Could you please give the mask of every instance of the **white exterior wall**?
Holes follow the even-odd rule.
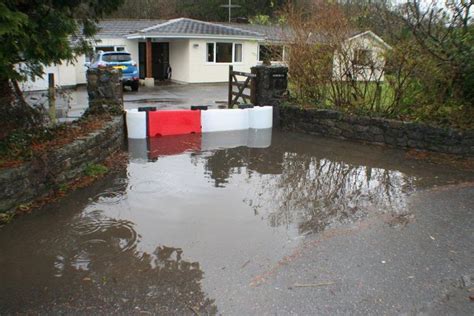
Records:
[[[333,68],[333,75],[335,79],[344,80],[350,80],[346,75],[349,71],[356,81],[384,81],[385,53],[386,49],[369,35],[364,35],[350,40],[343,45],[343,49],[345,50],[344,54],[336,53],[334,57]],[[374,68],[354,65],[351,63],[355,56],[355,52],[359,49],[371,50],[372,67]]]
[[[138,49],[138,40],[129,40],[122,38],[103,38],[98,42],[97,41],[96,46],[124,46],[126,51],[130,53],[132,57],[133,60],[138,63],[138,56],[139,58]]]
[[[169,43],[169,59],[170,65],[172,69],[172,80],[180,82],[190,82],[190,41],[186,39],[181,40],[171,40]]]
[[[87,69],[84,64],[86,63],[85,55],[82,55],[77,58],[76,69],[75,71],[76,75],[76,85],[82,84],[86,84],[86,73]]]
[[[84,55],[82,55],[77,57],[77,61],[56,65],[46,66],[44,69],[44,74],[43,78],[35,78],[35,80],[29,80],[20,84],[23,91],[31,91],[48,90],[48,73],[53,73],[55,76],[55,86],[75,86],[79,84],[86,84],[86,71],[87,69],[84,65],[86,60]],[[131,53],[133,59],[138,63],[138,41],[124,39],[122,38],[110,38],[106,39],[103,39],[95,45],[98,46],[124,46],[127,51]]]
[[[77,61],[76,64],[70,63],[66,63],[59,65],[53,65],[44,67],[44,72],[43,77],[37,77],[33,80],[30,79],[25,82],[20,83],[20,86],[23,91],[33,91],[48,90],[48,73],[54,73],[55,85],[58,86],[74,86],[77,84],[76,75],[76,71],[80,66]]]
[[[201,83],[224,82],[228,81],[229,65],[233,65],[236,71],[250,72],[250,68],[258,64],[258,41],[228,40],[220,40],[191,39],[188,46],[190,52],[189,67],[189,77],[187,82],[192,83]],[[243,57],[241,63],[209,63],[206,61],[207,49],[207,43],[211,42],[221,42],[242,43],[242,53]]]

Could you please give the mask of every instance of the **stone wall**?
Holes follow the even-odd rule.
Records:
[[[108,113],[119,114],[123,112],[123,88],[121,80],[121,71],[113,68],[95,68],[87,70],[87,89],[89,101],[89,112],[95,114]]]
[[[77,139],[73,142],[60,148],[49,151],[40,157],[36,157],[31,161],[23,163],[20,167],[5,169],[0,169],[0,213],[12,210],[19,205],[30,202],[58,188],[63,184],[67,183],[83,174],[89,164],[97,164],[103,162],[109,155],[122,147],[124,142],[124,122],[122,116],[117,116],[111,121],[105,124],[103,128],[88,135]]]
[[[469,156],[474,156],[474,130],[464,131],[435,127],[423,123],[407,122],[378,118],[352,116],[331,110],[303,109],[291,106],[282,106],[280,110],[280,124],[283,129],[311,134],[324,135],[335,137],[389,145],[404,148],[412,148],[452,154],[459,154]]]

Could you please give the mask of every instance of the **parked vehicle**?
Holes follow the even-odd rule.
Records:
[[[132,60],[131,54],[127,52],[121,52],[111,51],[109,52],[99,51],[94,58],[89,67],[91,68],[110,67],[122,70],[122,82],[124,86],[130,86],[133,91],[138,91],[139,87],[139,74],[137,64],[136,62]]]

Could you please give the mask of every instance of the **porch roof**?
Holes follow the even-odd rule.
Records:
[[[263,40],[265,39],[265,35],[261,33],[244,29],[234,26],[220,24],[201,21],[185,18],[179,18],[141,29],[137,32],[125,36],[128,39],[151,38],[221,38],[244,39]]]

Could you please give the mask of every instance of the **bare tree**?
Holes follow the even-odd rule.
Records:
[[[445,87],[439,91],[443,102],[451,98],[468,100],[474,106],[474,94],[471,89],[474,83],[474,64],[473,60],[474,54],[472,48],[474,44],[474,29],[472,23],[472,9],[474,5],[474,0],[448,0],[441,6],[438,1],[433,1],[427,5],[419,0],[409,0],[403,7],[401,12],[404,21],[423,51],[430,55],[443,71],[445,80],[440,85]]]

